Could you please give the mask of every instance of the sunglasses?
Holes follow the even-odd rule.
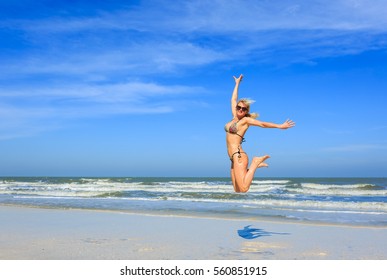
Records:
[[[236,108],[238,111],[241,110],[244,112],[247,112],[248,110],[248,108],[246,107],[242,107],[238,105],[237,104]]]

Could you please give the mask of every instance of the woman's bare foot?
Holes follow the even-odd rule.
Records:
[[[271,157],[267,155],[260,157],[255,157],[253,158],[252,163],[257,165],[257,168],[264,167],[265,167],[269,166],[265,163],[263,162],[267,159]]]

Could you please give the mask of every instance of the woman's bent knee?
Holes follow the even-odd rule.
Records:
[[[236,185],[235,187],[234,185],[234,188],[235,192],[240,193],[244,193],[248,192],[249,188],[250,190],[250,186],[251,185],[247,186],[242,187],[242,188]]]

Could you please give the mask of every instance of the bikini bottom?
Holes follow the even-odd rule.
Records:
[[[234,152],[230,158],[231,162],[233,162],[233,158],[235,154],[238,154],[238,158],[241,158],[241,154],[243,153],[247,154],[245,152],[241,152],[240,149],[240,147],[238,147],[238,151]]]

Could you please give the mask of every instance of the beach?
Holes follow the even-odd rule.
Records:
[[[81,209],[57,209],[1,205],[0,210],[0,259],[5,260],[207,260],[338,260],[387,260],[387,244],[385,240],[387,233],[387,226],[362,226],[294,221],[288,221],[264,218],[222,218],[203,215],[194,215],[188,216],[164,213],[160,214],[132,213],[113,211]]]

